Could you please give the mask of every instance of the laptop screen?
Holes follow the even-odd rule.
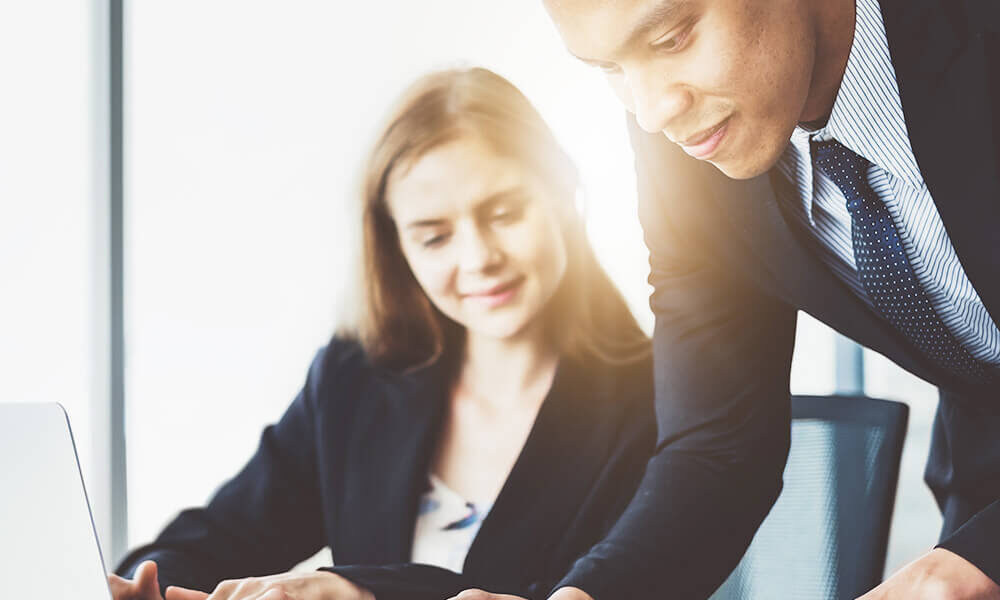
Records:
[[[0,577],[3,597],[24,600],[109,600],[111,596],[66,414],[58,404],[0,404]]]

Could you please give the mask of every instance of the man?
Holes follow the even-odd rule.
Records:
[[[604,71],[643,133],[632,127],[639,179],[641,216],[651,254],[657,378],[658,451],[631,506],[609,537],[575,565],[559,599],[617,598],[613,582],[634,578],[658,581],[648,597],[706,598],[734,567],[779,492],[789,430],[789,372],[797,310],[804,310],[941,389],[926,477],[944,515],[941,544],[864,596],[863,600],[1000,598],[1000,265],[1000,1],[979,0],[546,0],[547,7],[571,53]]]

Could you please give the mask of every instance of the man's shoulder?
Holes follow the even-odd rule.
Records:
[[[994,0],[879,0],[883,15],[887,22],[904,27],[926,27],[928,18],[942,19],[942,23],[964,30],[971,34],[986,31],[1000,31],[1000,4]],[[930,41],[926,38],[916,38],[911,41],[915,44]]]
[[[920,59],[927,52],[951,55],[968,40],[986,35],[994,38],[1000,31],[1000,3],[995,0],[879,0],[889,45],[893,52],[894,63],[913,61],[913,68],[921,68]],[[907,66],[896,64],[897,69]]]

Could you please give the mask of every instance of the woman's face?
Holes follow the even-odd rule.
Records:
[[[516,336],[534,324],[559,285],[566,268],[566,248],[550,197],[552,192],[518,162],[498,155],[480,140],[468,136],[432,149],[408,169],[401,169],[390,177],[387,193],[388,207],[397,227],[402,251],[418,283],[437,308],[471,333],[504,339]]]

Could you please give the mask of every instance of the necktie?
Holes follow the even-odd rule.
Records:
[[[940,366],[963,378],[982,381],[987,378],[987,369],[958,343],[940,320],[915,274],[903,247],[896,227],[887,208],[867,182],[866,175],[870,162],[834,140],[813,143],[814,163],[834,182],[844,195],[852,221],[852,240],[857,269],[863,287],[881,315],[925,355]]]

